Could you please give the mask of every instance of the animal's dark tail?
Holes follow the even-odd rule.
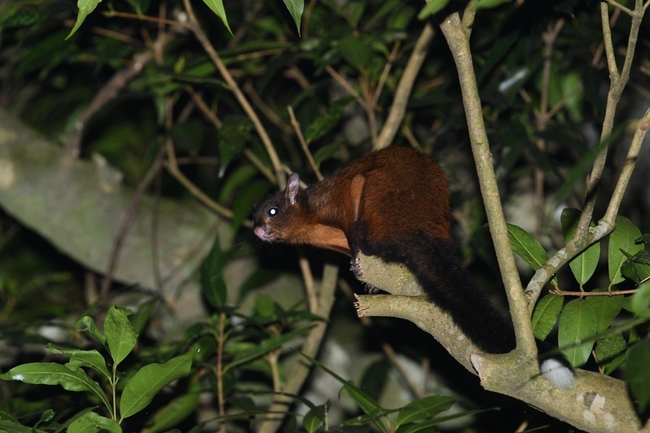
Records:
[[[431,301],[450,314],[454,321],[468,338],[479,348],[488,353],[506,353],[512,351],[516,345],[514,330],[511,320],[503,316],[492,304],[485,293],[475,285],[466,272],[456,260],[454,246],[442,241],[414,235],[406,239],[402,238],[393,245],[362,245],[361,249],[365,254],[378,256],[388,262],[403,263],[414,275]],[[540,359],[540,372],[557,387],[566,388],[571,386],[575,376],[567,360],[560,354]],[[540,353],[548,351],[542,342]]]

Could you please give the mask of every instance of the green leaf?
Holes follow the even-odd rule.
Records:
[[[270,295],[261,293],[257,293],[255,297],[255,309],[260,318],[267,320],[273,319],[275,311],[275,304],[272,297]]]
[[[339,40],[339,50],[343,58],[350,64],[359,70],[363,69],[370,58],[370,49],[359,37],[347,36]]]
[[[104,335],[100,332],[95,323],[93,318],[89,316],[85,316],[78,320],[75,326],[80,333],[84,331],[89,333],[99,341],[102,345],[106,345],[106,339]]]
[[[325,419],[328,404],[326,404],[317,406],[313,408],[304,416],[303,421],[303,426],[308,433],[312,433],[316,431],[323,423]]]
[[[108,311],[107,316],[104,322],[104,330],[109,351],[116,367],[133,350],[137,341],[138,335],[135,331],[128,318],[129,310],[112,306]]]
[[[636,283],[639,283],[650,278],[650,254],[647,250],[642,250],[627,259],[621,267],[621,272],[625,278],[630,279]],[[638,243],[639,239],[635,242]]]
[[[625,358],[624,350],[626,346],[626,343],[622,333],[616,333],[607,336],[597,342],[594,351],[595,358],[598,364],[603,370],[605,374],[609,374],[616,369]]]
[[[428,18],[443,8],[448,4],[449,0],[430,0],[425,6],[418,15],[418,20],[424,20]]]
[[[631,297],[631,306],[632,310],[637,316],[645,318],[650,318],[650,280],[639,286],[639,287],[637,292]]]
[[[284,2],[295,23],[299,36],[301,35],[301,19],[304,9],[304,0],[284,0]]]
[[[107,431],[113,433],[122,433],[122,430],[119,424],[115,421],[109,418],[104,417],[92,411],[91,412],[87,412],[73,422],[68,426],[67,433],[91,433]]]
[[[616,217],[616,226],[609,238],[608,257],[608,265],[610,285],[614,285],[625,280],[621,272],[621,268],[627,259],[623,251],[630,255],[634,255],[643,249],[643,245],[635,244],[635,240],[641,237],[641,233],[637,227],[632,224],[630,220],[622,216]]]
[[[539,269],[548,259],[548,255],[539,242],[535,239],[523,229],[513,224],[508,224],[507,226],[510,243],[514,252],[518,255],[535,270]]]
[[[203,0],[206,5],[220,18],[230,34],[232,35],[232,32],[228,22],[223,3],[223,0]]]
[[[580,367],[586,362],[590,355],[594,342],[591,338],[597,334],[597,320],[596,313],[591,305],[582,299],[576,299],[566,304],[560,316],[558,336],[558,340],[561,350],[567,358],[573,367]],[[590,341],[582,343],[586,340]]]
[[[218,236],[218,234],[215,238],[212,248],[210,252],[201,265],[199,272],[200,280],[202,289],[205,296],[208,301],[213,307],[218,308],[222,307],[226,304],[227,298],[227,288],[222,276],[222,270],[225,263]]]
[[[238,354],[231,362],[224,367],[223,372],[224,374],[231,369],[237,366],[251,361],[275,349],[280,347],[285,343],[296,337],[304,335],[312,328],[309,326],[308,326],[298,328],[286,333],[269,338],[256,345],[252,345],[250,349]]]
[[[628,350],[627,355],[626,373],[629,388],[633,398],[634,403],[638,413],[642,413],[646,411],[650,405],[650,388],[647,383],[650,383],[650,368],[647,367],[650,365],[650,339],[644,339],[633,346]]]
[[[120,402],[120,414],[122,418],[127,418],[137,413],[143,409],[149,404],[156,394],[171,382],[189,373],[192,363],[193,353],[187,353],[187,354],[173,358],[162,364],[150,364],[143,367],[130,379],[123,390]]]
[[[582,83],[581,76],[576,72],[570,72],[563,76],[560,83],[562,92],[562,98],[566,100],[565,106],[572,121],[576,123],[581,123],[583,120],[582,114],[583,110],[584,87]],[[559,102],[552,101],[551,104],[554,105]]]
[[[512,2],[512,0],[478,0],[476,4],[476,9],[488,9],[497,7],[503,4]]]
[[[555,326],[559,314],[563,305],[563,297],[549,294],[540,299],[535,307],[532,319],[532,325],[535,337],[540,340],[545,340]]]
[[[595,243],[589,247],[569,262],[569,265],[576,279],[581,286],[585,284],[593,275],[596,269],[600,255],[600,243]],[[565,243],[572,239],[576,231],[581,213],[578,209],[566,208],[562,211],[561,222]],[[589,224],[593,227],[593,223]]]
[[[0,375],[0,379],[21,381],[25,383],[44,385],[59,385],[68,391],[79,392],[85,391],[93,394],[98,397],[112,414],[112,408],[108,399],[98,383],[88,377],[84,371],[80,369],[73,371],[60,364],[42,362],[44,363],[29,363],[17,366],[5,373]]]
[[[66,367],[75,372],[79,367],[88,367],[103,375],[106,379],[111,380],[111,375],[108,370],[104,357],[96,350],[81,350],[77,349],[67,350],[61,350],[56,348],[50,344],[48,344],[47,349],[53,353],[69,356],[70,360],[66,365]]]
[[[548,260],[548,255],[539,242],[523,229],[513,224],[507,224],[509,239],[513,251],[517,254],[536,271]],[[557,278],[553,276],[552,284],[557,287]]]
[[[78,29],[84,21],[87,16],[92,12],[101,1],[102,0],[78,0],[77,5],[79,9],[77,19],[73,28],[70,32],[66,38],[66,40],[70,38]]]
[[[224,205],[231,200],[233,195],[236,194],[236,189],[248,183],[253,178],[259,174],[258,169],[251,165],[243,165],[233,168],[224,181],[221,187],[218,202]]]
[[[224,119],[224,124],[218,131],[218,145],[220,157],[220,163],[218,177],[222,178],[226,169],[232,160],[240,155],[244,148],[251,138],[251,133],[253,126],[251,122],[247,117],[241,116],[229,116]]]
[[[597,330],[597,334],[603,334],[610,326],[614,318],[618,315],[622,308],[624,297],[623,295],[618,295],[614,296],[590,296],[585,299],[591,305],[595,311],[598,323]]]
[[[399,411],[396,426],[402,425],[415,422],[438,415],[438,414],[447,410],[458,400],[454,397],[438,395],[434,395],[423,398],[410,403]]]
[[[307,128],[305,134],[305,140],[308,144],[322,137],[338,124],[343,115],[348,104],[352,101],[352,97],[342,97],[332,103],[325,115],[317,117]]]
[[[150,2],[150,0],[126,0],[128,4],[132,7],[135,13],[140,16],[144,15],[144,11],[148,6]]]
[[[153,417],[153,421],[151,425],[143,430],[143,433],[155,433],[167,431],[174,426],[185,419],[197,410],[199,402],[199,398],[201,394],[201,385],[199,381],[193,380],[188,391],[183,395],[174,399],[165,406],[160,409]]]
[[[343,385],[341,392],[347,393],[359,406],[365,413],[370,415],[367,422],[373,422],[375,426],[378,429],[383,432],[387,432],[386,426],[381,422],[377,421],[378,417],[386,414],[386,411],[380,406],[378,402],[367,393],[360,388],[353,382],[344,379],[333,371],[329,369],[323,364],[317,360],[304,354],[301,354],[312,363],[329,374]]]
[[[319,164],[332,156],[341,146],[341,141],[336,140],[323,146],[318,149],[313,155],[314,161]]]
[[[149,300],[139,305],[138,309],[134,314],[130,316],[130,321],[134,329],[138,334],[142,333],[150,319],[153,312],[157,304],[157,300]]]
[[[46,431],[42,430],[34,429],[30,427],[24,426],[16,421],[3,419],[0,419],[0,433],[34,433],[36,432],[41,433]]]

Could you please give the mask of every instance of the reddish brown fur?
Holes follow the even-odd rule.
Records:
[[[295,206],[290,204],[284,192],[278,193],[270,197],[256,208],[254,222],[256,227],[260,226],[273,233],[274,237],[266,240],[297,244],[309,244],[317,247],[331,249],[351,255],[350,241],[355,237],[355,229],[360,223],[369,230],[363,235],[381,243],[414,233],[451,243],[449,197],[449,191],[445,176],[439,166],[427,156],[415,149],[399,147],[393,147],[371,153],[356,161],[333,176],[298,193]],[[270,205],[281,209],[281,214],[273,219],[265,214]]]
[[[492,353],[505,353],[515,348],[515,336],[511,321],[502,316],[490,303],[484,293],[476,287],[456,260],[451,236],[450,205],[450,193],[445,176],[440,167],[427,156],[414,149],[395,147],[373,152],[356,161],[333,176],[302,191],[298,190],[299,182],[297,175],[291,175],[286,191],[272,195],[255,208],[254,229],[256,235],[265,241],[303,244],[332,249],[352,256],[351,268],[358,277],[362,272],[356,259],[358,252],[379,257],[385,262],[403,264],[413,273],[431,301],[449,313],[460,328],[482,350]],[[573,374],[567,361],[561,357],[554,357],[556,367],[561,364],[566,371],[563,379],[553,383],[561,387],[571,386]]]

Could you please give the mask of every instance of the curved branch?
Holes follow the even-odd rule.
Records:
[[[625,382],[611,377],[589,371],[577,370],[577,378],[571,389],[556,388],[540,376],[537,358],[518,349],[506,355],[485,354],[477,349],[460,331],[447,313],[417,294],[422,292],[415,282],[415,278],[402,266],[386,264],[377,258],[360,255],[359,262],[363,270],[363,281],[385,290],[394,295],[363,295],[357,297],[356,306],[359,316],[366,317],[378,316],[400,318],[410,321],[431,335],[461,364],[471,372],[478,375],[485,389],[507,395],[525,402],[557,419],[567,422],[584,431],[597,432],[623,431],[627,432],[650,431],[650,426],[642,428],[629,398]]]

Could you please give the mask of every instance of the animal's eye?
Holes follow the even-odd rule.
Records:
[[[267,211],[267,215],[272,218],[272,217],[276,217],[279,213],[279,208],[278,208],[274,206],[272,207],[270,207]]]

